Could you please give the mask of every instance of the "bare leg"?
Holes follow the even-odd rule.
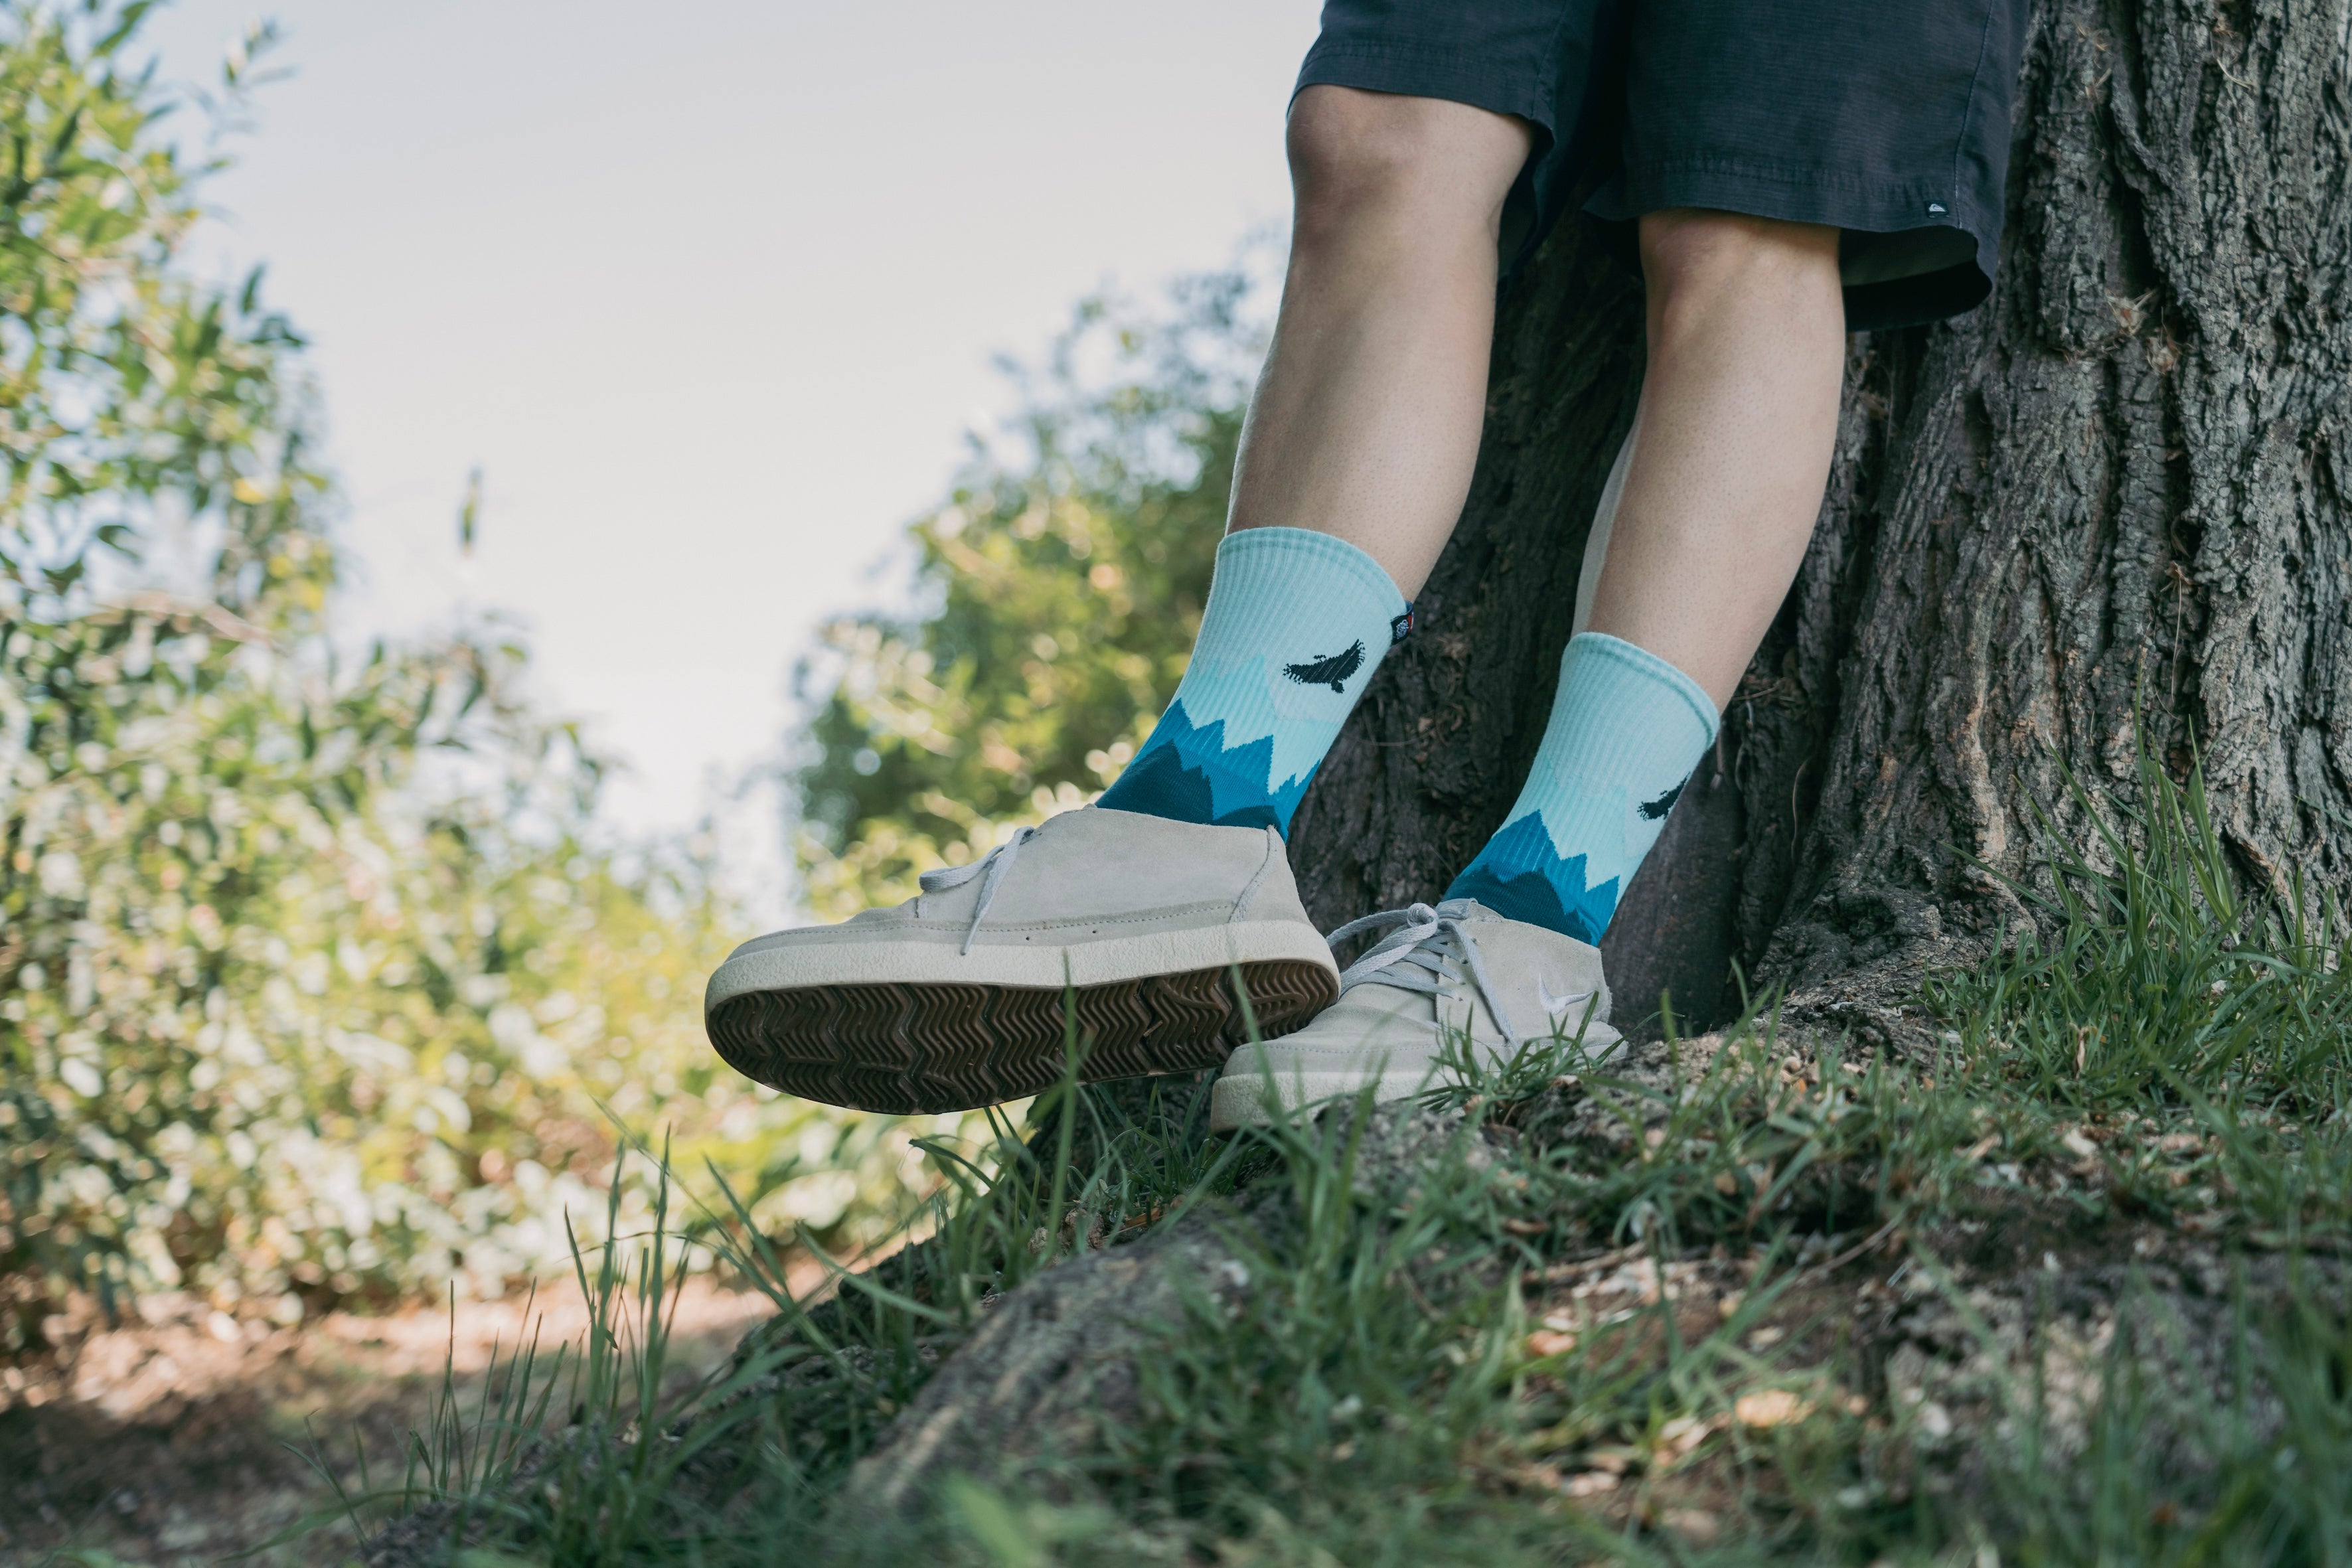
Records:
[[[1297,98],[1287,136],[1297,205],[1292,248],[1275,340],[1249,413],[1237,464],[1230,527],[1288,526],[1336,535],[1374,557],[1408,598],[1418,591],[1457,521],[1468,490],[1483,420],[1497,272],[1497,239],[1502,205],[1532,144],[1524,121],[1458,103],[1313,85]]]
[[[1638,417],[1633,427],[1629,429],[1612,465],[1589,534],[1580,573],[1578,593],[1571,629],[1572,637],[1591,630],[1594,605],[1638,430]]]
[[[1640,223],[1648,300],[1649,364],[1589,626],[1655,653],[1694,679],[1721,706],[1726,705],[1793,580],[1817,518],[1832,452],[1843,369],[1844,325],[1834,229],[1685,208],[1649,214]]]

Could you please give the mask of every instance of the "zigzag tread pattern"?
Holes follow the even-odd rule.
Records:
[[[918,1114],[966,1110],[1034,1095],[1061,1079],[1066,1062],[1065,991],[952,984],[878,984],[746,994],[720,1005],[709,1017],[709,1034],[722,1058],[756,1081],[803,1098],[884,1114]],[[1248,1036],[1251,1016],[1264,1038],[1299,1029],[1336,998],[1332,977],[1319,965],[1285,961],[1242,965],[1246,1010],[1233,997],[1231,972],[1221,969],[1143,977],[1076,989],[1075,998],[1083,1082],[1184,1073],[1217,1068]]]

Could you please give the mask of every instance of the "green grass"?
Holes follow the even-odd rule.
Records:
[[[2000,963],[1940,982],[1929,995],[1958,1026],[1966,1053],[1998,1057],[2005,1081],[2045,1102],[2088,1111],[2133,1110],[2219,1095],[2312,1121],[2342,1114],[2352,1089],[2352,984],[2340,971],[2346,943],[2333,899],[2313,899],[2298,880],[2280,896],[2242,902],[2198,775],[2179,785],[2144,755],[2138,772],[2136,807],[2110,815],[2070,775],[2075,805],[2093,827],[2097,860],[2074,848],[2043,819],[2043,885],[2011,885],[2043,929],[2019,928]]]
[[[695,1234],[778,1303],[778,1319],[707,1380],[668,1390],[665,1313],[680,1269],[665,1204],[656,1231],[581,1262],[597,1327],[581,1354],[520,1354],[478,1410],[447,1409],[415,1444],[399,1483],[350,1500],[348,1531],[409,1512],[453,1561],[581,1564],[819,1562],[975,1563],[1712,1563],[2352,1564],[2352,1341],[2342,1259],[2352,1251],[2351,996],[2340,919],[2300,890],[2242,900],[2201,793],[2145,766],[2126,813],[2074,793],[2101,848],[2085,858],[2048,831],[2036,876],[2013,889],[2029,913],[1981,963],[1928,984],[1938,1044],[1924,1059],[1844,1057],[1839,1041],[1783,1033],[1768,997],[1729,1030],[1598,1067],[1565,1039],[1482,1067],[1426,1109],[1340,1107],[1312,1122],[1212,1142],[1198,1136],[1197,1086],[1056,1090],[978,1148],[927,1143],[940,1191],[907,1220],[908,1245],[805,1307],[784,1286],[783,1251],[719,1194]],[[907,1520],[828,1518],[850,1469],[1005,1293],[1076,1256],[1124,1246],[1181,1223],[1224,1238],[1226,1277],[1184,1282],[1179,1311],[1148,1328],[1134,1401],[1086,1447],[950,1480]]]
[[[2108,1393],[2095,1413],[2081,1452],[2052,1454],[2036,1411],[2027,1409],[2015,1465],[2002,1477],[2019,1553],[2026,1562],[2078,1563],[2342,1564],[2352,1561],[2352,1335],[2340,1292],[2329,1303],[2298,1290],[2279,1308],[2258,1316],[2239,1306],[2221,1349],[2223,1375],[2215,1387],[2183,1390],[2150,1374],[2147,1341],[2176,1337],[2181,1325],[2145,1311],[2134,1335],[2119,1335],[2101,1367]],[[2056,1461],[2058,1476],[2044,1473],[2043,1458]]]

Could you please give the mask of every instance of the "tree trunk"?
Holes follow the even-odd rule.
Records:
[[[1964,952],[2017,907],[1994,876],[2025,869],[2033,800],[2063,807],[2061,764],[2095,787],[2126,788],[2141,736],[2178,772],[2201,754],[2218,823],[2251,881],[2283,888],[2290,867],[2340,889],[2352,854],[2352,542],[2343,510],[2351,219],[2345,0],[2044,0],[2029,36],[2014,132],[2004,251],[1993,299],[1956,322],[1852,338],[1841,438],[1821,520],[1797,584],[1728,710],[1722,738],[1624,901],[1607,942],[1622,1016],[1637,1021],[1667,989],[1679,1019],[1703,1025],[1737,1010],[1730,965],[1817,1005],[1891,997],[1939,953]],[[1640,283],[1588,222],[1564,224],[1508,293],[1497,329],[1485,447],[1468,508],[1421,602],[1424,630],[1390,658],[1299,813],[1293,851],[1311,910],[1327,923],[1436,893],[1503,818],[1544,728],[1592,509],[1633,405],[1641,361]]]

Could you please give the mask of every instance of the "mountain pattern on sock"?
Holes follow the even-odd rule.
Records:
[[[1651,848],[1690,775],[1716,737],[1718,716],[1705,690],[1676,667],[1633,644],[1601,633],[1573,636],[1566,650],[1549,720],[1529,775],[1505,824],[1445,891],[1445,899],[1470,898],[1499,913],[1593,943],[1605,931],[1623,889]]]
[[[1324,755],[1389,647],[1410,626],[1410,608],[1383,568],[1360,549],[1331,535],[1288,528],[1257,528],[1232,533],[1221,543],[1201,631],[1174,699],[1129,766],[1097,803],[1103,807],[1218,826],[1273,826],[1286,836],[1290,819]]]

